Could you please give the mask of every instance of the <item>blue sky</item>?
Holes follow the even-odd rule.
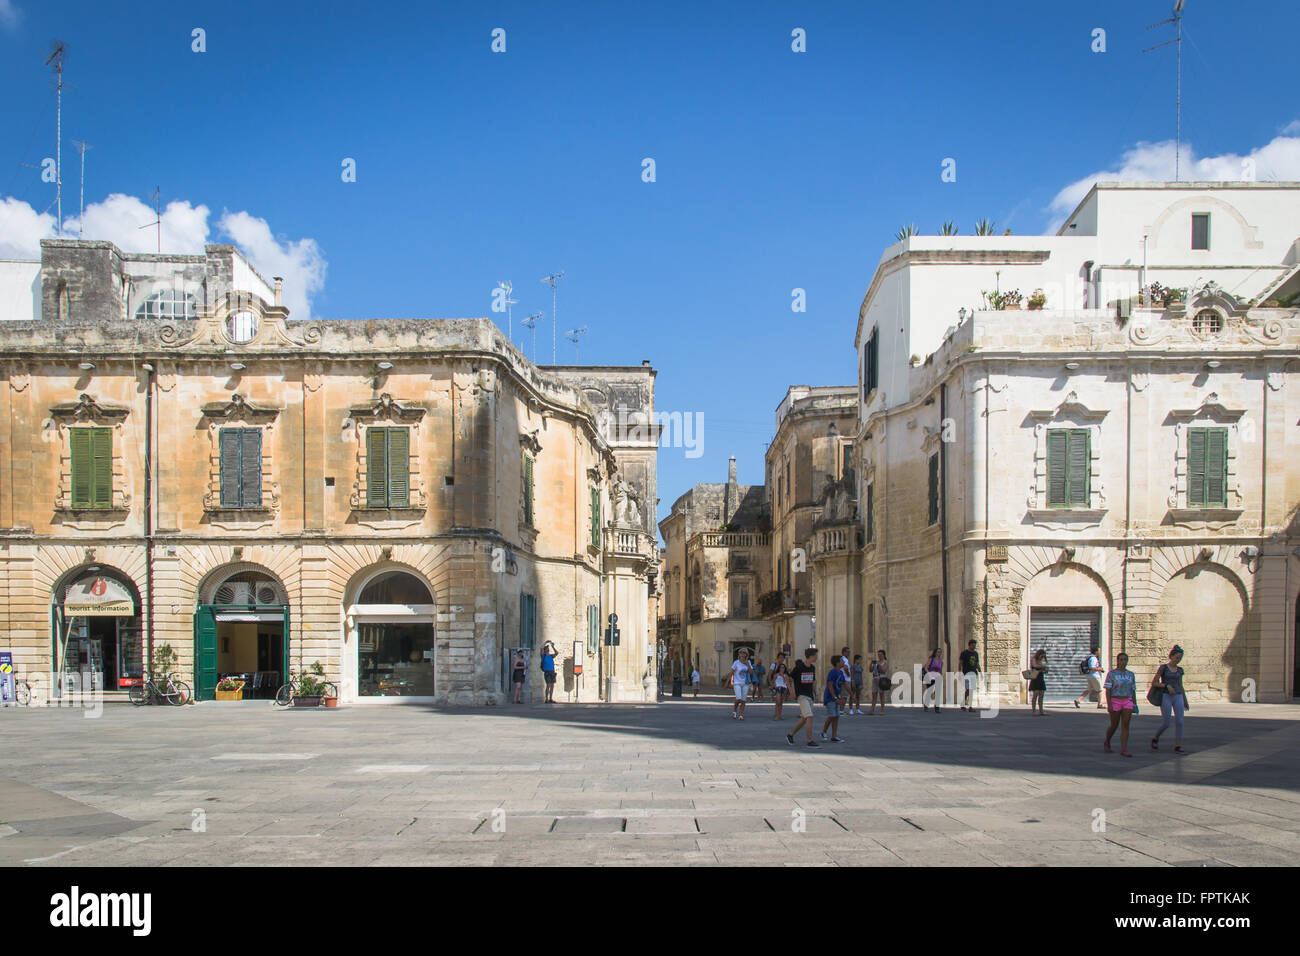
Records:
[[[44,212],[54,189],[29,167],[54,152],[53,94],[42,54],[54,36],[69,43],[64,116],[64,218],[77,214],[74,139],[87,140],[87,203],[118,193],[207,206],[211,241],[222,241],[221,214],[242,212],[265,221],[282,246],[306,240],[327,267],[311,313],[329,318],[488,316],[496,281],[514,280],[516,340],[532,351],[518,318],[540,309],[538,358],[550,361],[550,293],[538,278],[560,268],[560,361],[574,360],[563,330],[586,324],[582,362],[656,365],[660,410],[704,413],[703,457],[665,448],[659,463],[660,514],[693,482],[725,480],[727,456],[738,456],[741,481],[759,483],[774,410],[788,385],[853,382],[855,314],[882,250],[907,221],[930,233],[951,218],[968,234],[981,216],[1017,232],[1040,233],[1056,219],[1051,203],[1066,186],[1100,171],[1143,167],[1132,151],[1173,137],[1174,51],[1139,52],[1173,34],[1144,28],[1170,13],[1162,2],[926,4],[796,3],[120,3],[0,0],[0,196]],[[1296,35],[1300,11],[1292,4],[1189,0],[1185,23],[1183,135],[1198,158],[1249,153],[1299,129],[1292,59],[1280,38]],[[957,160],[957,182],[942,183],[939,168],[947,156]],[[1259,169],[1260,178],[1300,178],[1294,168]],[[491,53],[491,30],[506,29],[506,53]],[[791,52],[791,30],[807,31],[807,53]],[[357,160],[357,182],[340,181],[344,157]],[[794,288],[806,289],[807,313],[789,309]],[[190,50],[194,27],[206,30],[207,53]],[[1092,30],[1106,29],[1106,53],[1092,53]],[[641,181],[645,157],[655,159],[657,182]]]

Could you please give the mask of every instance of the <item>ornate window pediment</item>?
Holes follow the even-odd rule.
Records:
[[[356,475],[349,501],[352,509],[370,516],[362,523],[380,529],[396,529],[411,525],[427,507],[427,497],[421,471],[422,454],[421,425],[427,411],[425,407],[384,393],[374,403],[350,408],[349,418],[344,422],[344,432],[351,432],[356,445]],[[396,455],[401,445],[397,438],[405,438],[405,506],[377,507],[374,502],[387,497],[387,493],[371,494],[370,432],[373,428],[405,432],[388,438],[376,445],[376,454]],[[377,473],[387,474],[391,480],[394,472],[386,458]],[[401,480],[389,490],[395,492]],[[401,467],[395,460],[392,466]]]
[[[127,407],[102,405],[89,395],[82,393],[76,402],[63,403],[50,407],[51,418],[62,427],[73,425],[96,425],[110,427],[120,426],[130,413]]]
[[[50,408],[50,417],[43,423],[48,442],[59,444],[60,452],[59,480],[53,505],[55,511],[64,514],[63,525],[76,528],[102,528],[105,521],[119,525],[128,513],[131,500],[126,479],[124,459],[124,424],[131,410],[125,407],[100,404],[92,396],[82,393],[75,402],[61,403]],[[105,465],[94,465],[84,460],[80,466],[105,467],[104,500],[89,508],[82,503],[74,503],[72,434],[76,430],[98,431],[110,445]],[[96,453],[89,452],[90,457],[97,457]]]
[[[396,424],[418,424],[426,414],[426,409],[422,406],[400,399],[394,399],[391,394],[384,393],[372,404],[350,408],[350,418],[359,423],[379,424],[390,422]]]
[[[1233,409],[1222,404],[1217,393],[1210,392],[1196,409],[1172,409],[1167,417],[1174,422],[1176,441],[1173,479],[1167,499],[1170,519],[1179,526],[1201,530],[1221,529],[1235,522],[1243,513],[1240,479],[1237,468],[1237,450],[1243,440],[1242,429],[1243,421],[1249,426],[1245,409]],[[1223,471],[1223,500],[1218,506],[1202,507],[1189,500],[1190,472],[1190,436],[1193,430],[1223,428],[1227,434]]]
[[[319,346],[322,336],[320,324],[309,323],[290,329],[288,325],[288,310],[282,306],[269,304],[259,296],[244,292],[231,292],[213,309],[197,316],[192,321],[172,320],[162,322],[157,326],[159,342],[167,349],[180,349],[209,346],[218,346],[224,349],[256,350],[266,348]]]

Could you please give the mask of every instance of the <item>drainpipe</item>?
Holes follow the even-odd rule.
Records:
[[[144,511],[144,531],[146,564],[145,601],[145,635],[146,673],[153,675],[154,616],[153,560],[152,464],[153,448],[152,436],[153,426],[153,393],[155,369],[151,363],[145,363],[142,367],[146,373],[145,414]]]
[[[949,582],[947,544],[946,443],[943,439],[944,424],[947,420],[946,383],[940,383],[940,518],[942,611],[944,658],[951,668],[949,605]]]

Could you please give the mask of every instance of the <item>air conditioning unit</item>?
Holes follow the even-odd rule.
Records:
[[[256,592],[257,604],[262,605],[276,605],[280,603],[279,596],[275,587],[269,583],[262,583],[257,585]]]
[[[228,605],[247,605],[252,603],[252,585],[248,582],[226,582],[217,589],[214,603]]]

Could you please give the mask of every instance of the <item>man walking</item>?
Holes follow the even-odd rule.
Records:
[[[743,720],[743,714],[749,690],[749,682],[751,667],[748,661],[748,650],[742,647],[738,653],[738,658],[733,662],[731,680],[735,697],[733,708],[732,718]]]
[[[821,734],[823,740],[827,739],[827,729],[831,732],[830,742],[843,742],[843,738],[838,736],[838,722],[841,711],[841,697],[845,681],[845,677],[842,667],[843,657],[837,656],[832,659],[831,668],[828,672],[823,697],[823,701],[827,714]]]
[[[978,653],[976,649],[977,641],[972,638],[968,643],[967,649],[959,655],[960,666],[965,687],[963,705],[961,709],[968,712],[974,712],[973,700],[977,687],[980,670]]]
[[[813,739],[812,723],[813,719],[813,694],[816,686],[815,667],[817,652],[816,647],[810,647],[805,650],[803,659],[796,662],[791,672],[791,676],[800,713],[799,720],[787,737],[787,743],[794,745],[794,736],[801,727],[805,728],[807,736],[807,747],[820,747]]]
[[[1087,688],[1079,697],[1074,700],[1074,706],[1079,709],[1081,700],[1091,699],[1092,693],[1097,695],[1097,709],[1106,709],[1101,695],[1104,672],[1099,656],[1100,647],[1094,644],[1085,665],[1081,668],[1087,676],[1088,684]]]

